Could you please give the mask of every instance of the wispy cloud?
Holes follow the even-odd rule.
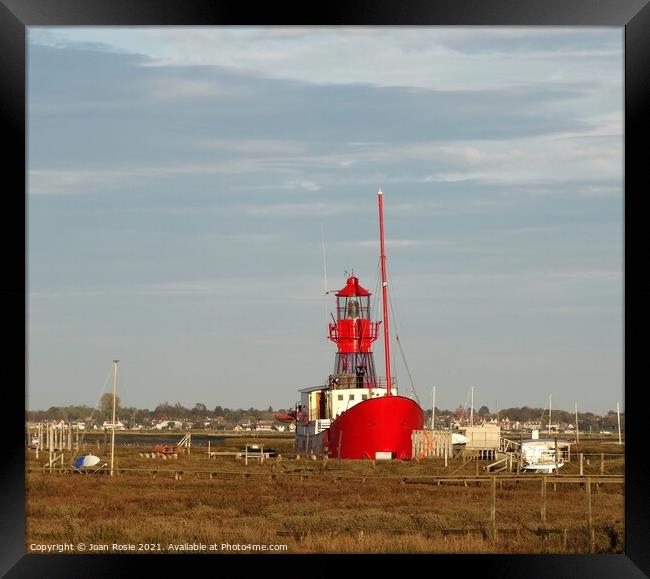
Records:
[[[151,182],[153,180],[182,176],[211,175],[236,175],[262,170],[255,166],[253,160],[243,159],[197,163],[187,163],[160,165],[121,166],[110,169],[90,169],[86,168],[70,169],[31,169],[28,174],[28,192],[32,195],[74,195],[106,190],[133,186],[134,182],[141,181]]]
[[[179,101],[195,99],[213,99],[222,95],[225,91],[213,82],[198,80],[188,80],[175,78],[171,79],[160,78],[151,80],[148,87],[150,97],[155,100],[166,101]]]
[[[202,297],[217,300],[225,300],[229,304],[247,302],[278,301],[283,302],[300,301],[315,302],[322,300],[321,291],[321,280],[314,276],[293,275],[289,287],[284,278],[272,278],[264,279],[243,277],[239,278],[215,278],[175,280],[141,283],[131,283],[113,284],[109,286],[91,286],[83,288],[63,288],[55,290],[34,290],[29,292],[29,298],[35,300],[109,297],[111,296],[184,298]]]
[[[242,139],[234,138],[232,139],[208,139],[198,140],[195,144],[196,148],[230,152],[245,155],[254,155],[278,157],[282,156],[303,154],[307,151],[307,147],[306,143],[294,140],[274,139]]]
[[[386,247],[392,249],[412,248],[421,247],[447,247],[451,245],[451,241],[439,239],[438,240],[430,239],[402,239],[386,238],[385,243]],[[356,246],[363,248],[371,248],[376,250],[378,246],[378,240],[361,240],[351,242],[345,241],[337,242],[341,244]]]
[[[380,27],[311,27],[291,29],[280,27],[204,27],[192,28],[145,28],[136,39],[119,30],[93,31],[92,40],[102,39],[108,44],[146,54],[152,59],[149,65],[166,66],[213,65],[254,72],[267,76],[316,83],[367,83],[379,86],[402,86],[441,90],[454,90],[460,87],[481,90],[509,87],[548,85],[568,77],[581,82],[595,79],[604,83],[609,79],[598,75],[604,64],[617,65],[622,57],[622,32],[583,28],[579,34],[575,29],[545,28],[541,30],[528,27],[516,28],[409,27],[405,29]],[[82,40],[91,36],[82,30],[61,29],[58,33],[40,37],[40,41],[62,45],[66,38]],[[591,60],[593,66],[583,66]]]

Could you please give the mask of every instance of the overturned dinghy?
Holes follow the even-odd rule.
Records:
[[[453,445],[463,445],[467,443],[470,439],[467,437],[459,433],[458,433],[453,432],[451,436],[451,440]]]
[[[93,467],[97,465],[102,460],[96,456],[91,454],[87,454],[79,457],[74,464],[75,468],[82,468]]]

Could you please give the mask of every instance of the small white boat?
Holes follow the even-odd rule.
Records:
[[[465,444],[469,442],[469,438],[459,433],[452,433],[451,437],[452,443],[452,444],[456,445],[457,444]]]
[[[547,473],[551,473],[564,465],[564,461],[558,461],[557,465],[555,462],[549,463],[546,462],[542,463],[535,463],[526,465],[522,470],[528,472]]]
[[[521,449],[522,458],[524,463],[523,471],[529,472],[550,473],[554,472],[564,465],[564,453],[568,452],[569,442],[562,440],[533,438],[522,442]],[[556,458],[556,448],[558,455]]]

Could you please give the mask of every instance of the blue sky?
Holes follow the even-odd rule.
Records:
[[[28,408],[78,403],[93,406],[107,385],[112,358],[120,358],[119,394],[124,404],[152,408],[162,401],[237,407],[288,407],[297,400],[297,389],[322,383],[333,368],[335,346],[324,338],[333,298],[324,294],[323,238],[328,290],[339,289],[352,269],[371,292],[377,287],[378,243],[376,192],[384,190],[388,264],[396,329],[421,403],[428,408],[433,385],[438,407],[453,408],[467,401],[470,386],[475,386],[475,407],[545,406],[551,393],[554,407],[603,413],[623,400],[623,28],[471,27],[298,27],[32,28],[28,32]],[[412,390],[398,349],[392,347],[402,394]],[[375,347],[377,368],[384,368],[380,342]]]

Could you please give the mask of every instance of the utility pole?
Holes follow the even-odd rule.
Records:
[[[575,403],[575,414],[576,426],[575,424],[576,430],[576,443],[579,443],[579,430],[578,417],[578,413],[577,400]]]
[[[621,434],[620,413],[620,410],[619,403],[617,400],[617,415],[618,429],[618,433],[619,445],[623,444],[622,443]]]
[[[110,476],[114,476],[114,454],[115,432],[116,399],[117,375],[117,367],[119,360],[113,360],[113,396],[112,419],[111,446],[110,467]]]
[[[549,437],[551,433],[551,410],[552,398],[552,394],[550,394],[549,397],[549,413],[548,432]]]

